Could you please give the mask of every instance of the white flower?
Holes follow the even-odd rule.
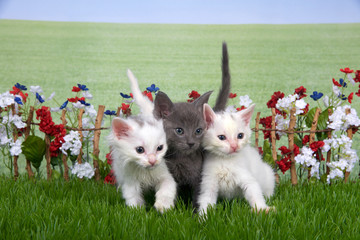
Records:
[[[347,76],[348,79],[353,86],[355,85],[355,83],[354,79],[353,79],[351,74],[348,73]]]
[[[241,96],[239,97],[240,101],[240,106],[242,106],[246,107],[246,108],[250,106],[250,105],[253,101],[250,99],[248,95],[244,95],[246,96]]]
[[[336,131],[342,130],[346,131],[350,126],[359,126],[360,124],[360,120],[357,114],[356,110],[347,105],[343,106],[341,106],[337,107],[331,116],[329,116],[329,120],[332,122],[327,126],[330,128],[335,130]],[[346,109],[350,109],[350,113],[348,114],[345,113]]]
[[[279,99],[276,105],[276,109],[277,107],[278,109],[286,112],[289,113],[292,108],[295,108],[296,110],[295,115],[298,115],[303,113],[304,112],[303,110],[306,106],[307,105],[305,101],[303,99],[299,99],[299,95],[297,94],[293,94],[295,95],[290,95],[281,99]]]
[[[50,111],[53,112],[60,112],[61,111],[60,107],[55,107],[57,108],[50,108]]]
[[[85,105],[83,104],[79,101],[75,103],[72,103],[73,107],[76,108],[80,109],[85,107]]]
[[[67,150],[70,150],[72,156],[73,155],[78,155],[80,152],[81,147],[82,149],[82,144],[80,139],[80,135],[79,132],[71,130],[67,135],[63,138],[65,142],[64,142],[60,148],[61,151],[66,155],[67,155]]]
[[[289,119],[285,119],[282,115],[278,114],[275,117],[275,119],[276,125],[279,130],[287,130],[289,128],[289,124],[290,120]],[[284,135],[287,135],[285,134],[287,133],[279,131],[281,132],[277,132],[279,136],[280,137]]]
[[[1,134],[0,139],[0,145],[3,146],[8,144],[12,142],[12,138],[8,138],[6,135],[6,131],[5,134]]]
[[[97,111],[95,110],[93,105],[88,105],[90,106],[86,106],[85,109],[85,115],[86,113],[89,117],[93,118],[96,118],[97,114]]]
[[[18,129],[20,129],[26,127],[26,124],[23,122],[21,117],[17,115],[12,115],[11,112],[8,116],[4,116],[3,119],[2,123],[5,125],[13,123]]]
[[[335,168],[333,169],[331,169],[329,175],[327,177],[327,183],[330,184],[330,180],[333,179],[338,178],[343,179],[344,177],[343,171],[339,170],[341,169]]]
[[[337,86],[333,85],[333,91],[336,96],[339,96],[341,93],[341,91]]]
[[[37,92],[38,94],[39,92],[39,94],[43,92],[43,91],[40,86],[30,86],[30,92],[32,92],[35,96]]]
[[[11,156],[18,156],[20,155],[22,151],[21,149],[22,139],[17,139],[17,141],[15,143],[13,142],[10,143],[11,149],[10,147],[10,152]]]
[[[0,95],[0,107],[3,108],[4,108],[11,105],[11,104],[15,103],[14,97],[15,99],[14,95],[10,94],[10,92],[8,91]]]
[[[95,173],[95,171],[89,163],[87,162],[80,164],[77,161],[73,167],[72,166],[71,173],[73,174],[77,176],[77,177],[82,179],[84,177],[90,178],[89,179],[93,177]]]
[[[83,97],[84,97],[88,99],[93,99],[93,98],[92,94],[88,91],[82,91]]]
[[[237,111],[234,105],[230,105],[226,107],[225,112],[232,113],[238,112]],[[122,109],[121,112],[122,114]]]

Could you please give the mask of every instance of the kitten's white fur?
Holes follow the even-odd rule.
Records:
[[[269,198],[274,193],[275,183],[275,177],[272,168],[267,164],[263,162],[257,150],[249,145],[251,133],[250,121],[255,105],[236,113],[230,113],[226,112],[216,114],[209,105],[204,104],[204,117],[208,125],[208,128],[203,141],[203,146],[206,151],[202,174],[201,190],[199,198],[200,214],[206,214],[207,208],[211,205],[215,205],[219,196],[228,199],[232,199],[236,197],[244,197],[249,203],[254,210],[263,210],[267,211],[271,209],[266,203],[264,196]],[[238,133],[243,133],[243,139],[238,139]],[[218,135],[223,135],[226,139],[220,140]]]
[[[131,83],[131,87],[136,104],[138,104],[142,112],[141,114],[134,118],[123,119],[121,118],[114,118],[112,122],[112,129],[108,139],[111,150],[111,154],[113,161],[112,166],[118,184],[121,189],[123,198],[128,206],[140,206],[144,204],[143,191],[153,187],[156,192],[155,208],[161,212],[173,207],[176,195],[176,184],[165,163],[164,156],[167,150],[166,137],[163,127],[163,122],[154,118],[152,111],[154,107],[151,101],[142,95],[136,79],[130,70],[128,70],[128,76]],[[142,147],[144,152],[140,153],[136,152],[138,147]]]

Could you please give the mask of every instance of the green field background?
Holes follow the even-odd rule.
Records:
[[[189,92],[194,89],[202,93],[211,90],[215,91],[209,102],[214,104],[220,84],[221,74],[221,45],[224,40],[228,45],[232,83],[232,91],[240,95],[248,94],[256,105],[256,111],[262,112],[262,117],[271,115],[265,104],[275,91],[283,91],[285,95],[292,94],[295,88],[302,86],[307,87],[309,96],[313,91],[320,91],[330,95],[332,87],[331,79],[343,77],[340,68],[349,67],[353,69],[360,69],[360,24],[282,25],[199,25],[143,24],[82,23],[68,22],[48,22],[0,20],[0,91],[5,92],[18,82],[27,86],[40,84],[47,98],[55,90],[55,100],[61,104],[69,97],[73,97],[72,87],[79,83],[87,85],[94,97],[90,102],[97,108],[100,103],[110,110],[116,110],[121,101],[120,92],[131,92],[126,74],[128,68],[134,72],[142,89],[154,83],[174,101],[185,101]],[[101,157],[105,156],[107,149],[103,139],[101,146]],[[352,107],[360,110],[359,98],[355,97]],[[313,107],[317,105],[308,96],[307,100]],[[53,100],[48,106],[59,107]],[[58,117],[54,114],[54,121],[60,121]],[[109,121],[104,124],[109,126]]]

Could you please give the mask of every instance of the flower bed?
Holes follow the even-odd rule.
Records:
[[[31,86],[29,91],[26,86],[17,83],[8,91],[0,95],[0,147],[4,163],[14,177],[18,178],[18,155],[23,154],[26,160],[26,167],[29,177],[40,176],[39,167],[46,158],[47,174],[48,179],[62,176],[67,180],[72,176],[92,178],[113,184],[115,180],[111,171],[111,157],[109,153],[106,160],[99,159],[99,142],[101,131],[109,128],[103,126],[103,116],[117,116],[126,117],[131,115],[132,99],[132,94],[119,93],[123,101],[117,110],[105,110],[105,106],[100,105],[97,111],[90,102],[92,96],[86,85],[78,84],[72,88],[73,96],[58,104],[58,108],[50,108],[45,105],[50,101],[54,101],[54,92],[46,99],[40,86]],[[344,78],[338,80],[332,79],[332,91],[329,96],[315,91],[309,96],[317,106],[310,108],[310,104],[306,102],[307,90],[302,86],[294,90],[294,93],[287,96],[282,91],[275,92],[267,103],[272,112],[271,116],[260,118],[260,113],[257,114],[255,128],[255,145],[259,147],[259,133],[262,132],[264,136],[263,146],[258,149],[263,155],[264,160],[270,163],[275,169],[285,173],[290,169],[293,184],[297,184],[297,179],[306,176],[310,179],[320,179],[329,183],[344,178],[347,182],[348,176],[358,159],[356,152],[352,148],[352,136],[357,132],[360,121],[355,109],[351,108],[354,95],[360,97],[360,72],[345,68],[340,71],[344,73]],[[225,111],[240,111],[249,106],[252,101],[248,96],[239,96],[240,103],[234,103],[237,93],[230,93],[229,97],[233,103]],[[142,93],[152,101],[159,88],[153,84]],[[277,148],[276,143],[282,136],[287,136],[289,145]],[[188,102],[192,101],[201,95],[195,90],[189,93]],[[54,124],[52,114],[61,114],[61,124]],[[40,137],[35,134],[35,127],[43,133]],[[69,159],[72,164],[70,177],[68,163]],[[350,91],[354,86],[356,91]],[[35,174],[31,168],[36,168]],[[94,166],[88,164],[92,161]]]

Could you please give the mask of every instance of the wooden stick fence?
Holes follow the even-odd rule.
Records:
[[[255,146],[259,148],[259,131],[270,131],[270,138],[272,154],[272,157],[275,163],[277,160],[276,132],[285,132],[288,136],[288,143],[291,153],[290,157],[291,161],[290,171],[291,177],[291,182],[294,186],[298,183],[298,179],[296,171],[294,148],[294,137],[295,133],[310,133],[309,145],[315,141],[315,134],[321,132],[327,132],[327,137],[331,138],[333,129],[317,130],[318,119],[321,112],[321,109],[316,109],[310,130],[299,131],[295,131],[296,120],[295,109],[291,109],[290,116],[289,129],[285,130],[276,129],[276,124],[275,120],[276,114],[275,108],[271,109],[272,115],[272,121],[270,130],[267,128],[259,129],[260,117],[260,112],[257,113],[256,118],[255,128],[251,130],[255,131]],[[67,122],[65,117],[66,113],[65,109],[63,110],[60,118],[64,127],[68,130],[78,131],[81,137],[81,141],[83,141],[83,131],[94,131],[93,148],[93,164],[95,171],[95,178],[98,182],[100,178],[98,159],[100,151],[99,146],[101,131],[110,129],[107,127],[101,127],[101,122],[102,122],[105,109],[105,106],[99,105],[94,128],[82,128],[82,117],[84,113],[84,109],[80,109],[78,116],[78,128],[73,128],[66,126]],[[46,151],[45,154],[46,163],[47,179],[50,180],[52,175],[50,149],[50,135],[45,134]],[[31,124],[38,125],[37,123],[33,123],[34,107],[30,107],[29,117],[26,121],[26,125],[25,140],[29,136]],[[64,172],[63,177],[67,182],[69,179],[69,168],[67,162],[67,157],[64,153],[62,160],[64,167]],[[14,156],[13,160],[14,170],[14,178],[17,179],[19,175],[18,170],[18,156]],[[27,159],[26,164],[26,168],[29,178],[33,178],[34,174],[31,168],[31,163]],[[347,131],[347,136],[352,140],[353,132],[353,128],[349,128]],[[77,162],[81,164],[83,152],[81,151],[77,157]],[[330,150],[327,154],[326,162],[330,162],[331,154]],[[344,181],[348,182],[350,172],[346,172]],[[17,130],[14,129],[13,137],[15,142],[17,138]],[[120,107],[119,107],[116,114],[118,117],[120,114]],[[279,182],[279,177],[276,172],[276,181]],[[332,112],[330,108],[328,111],[330,117]],[[311,177],[309,168],[308,173],[308,178]],[[15,109],[13,105],[12,110],[15,115]],[[347,109],[347,114],[350,114],[350,109]],[[325,173],[329,174],[329,167]]]

